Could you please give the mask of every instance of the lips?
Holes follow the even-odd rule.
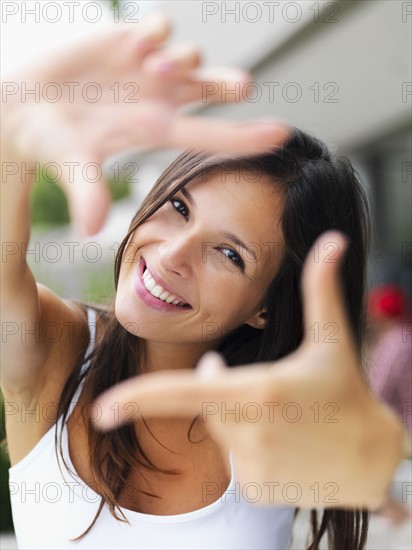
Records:
[[[181,296],[163,279],[156,273],[151,265],[147,265],[144,259],[141,258],[136,275],[135,284],[135,291],[143,302],[147,305],[155,309],[166,311],[180,311],[191,308],[190,304]]]

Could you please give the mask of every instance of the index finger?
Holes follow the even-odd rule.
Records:
[[[238,400],[243,389],[249,395],[254,382],[259,381],[259,375],[268,372],[267,366],[255,365],[251,368],[233,369],[225,368],[221,357],[215,353],[207,353],[202,358],[199,364],[199,368],[192,370],[177,370],[163,371],[139,375],[123,382],[111,388],[99,396],[95,402],[102,414],[96,424],[97,428],[103,430],[114,428],[126,420],[137,420],[136,416],[141,412],[146,416],[174,416],[187,417],[202,412],[204,407],[210,403],[223,402],[229,403],[234,400]],[[136,415],[130,417],[130,403],[133,403]],[[113,416],[113,408],[114,404],[119,415],[115,422]]]
[[[216,380],[206,380],[196,375],[194,371],[180,370],[182,371],[163,371],[156,373],[144,374],[127,380],[106,391],[97,398],[96,403],[98,410],[102,413],[96,424],[97,428],[103,430],[113,429],[126,420],[137,420],[137,414],[142,413],[146,416],[175,416],[186,417],[200,413],[204,403],[218,399],[225,399],[227,395],[227,390],[221,382]],[[128,407],[132,402],[135,406],[133,418],[129,413]],[[118,418],[114,419],[113,410],[114,404],[119,412]]]

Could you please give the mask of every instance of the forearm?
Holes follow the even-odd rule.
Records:
[[[25,159],[17,152],[12,139],[7,133],[7,123],[2,127],[1,166],[2,170],[1,191],[1,230],[2,250],[1,273],[2,285],[4,290],[15,288],[19,283],[27,270],[26,257],[26,251],[30,237],[30,193],[35,177],[36,163]]]

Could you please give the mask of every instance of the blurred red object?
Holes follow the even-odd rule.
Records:
[[[396,319],[405,317],[407,313],[407,299],[405,294],[402,289],[395,285],[383,285],[377,287],[370,292],[368,296],[368,314],[371,320]]]

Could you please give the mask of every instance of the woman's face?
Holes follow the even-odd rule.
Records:
[[[263,301],[268,287],[279,269],[283,255],[284,243],[280,222],[282,211],[282,200],[268,181],[267,176],[254,177],[250,174],[238,171],[227,174],[222,172],[192,181],[163,206],[132,234],[124,254],[120,272],[115,308],[116,315],[120,323],[130,332],[150,341],[187,344],[202,344],[212,348],[229,330],[246,323],[258,328],[264,326]]]

